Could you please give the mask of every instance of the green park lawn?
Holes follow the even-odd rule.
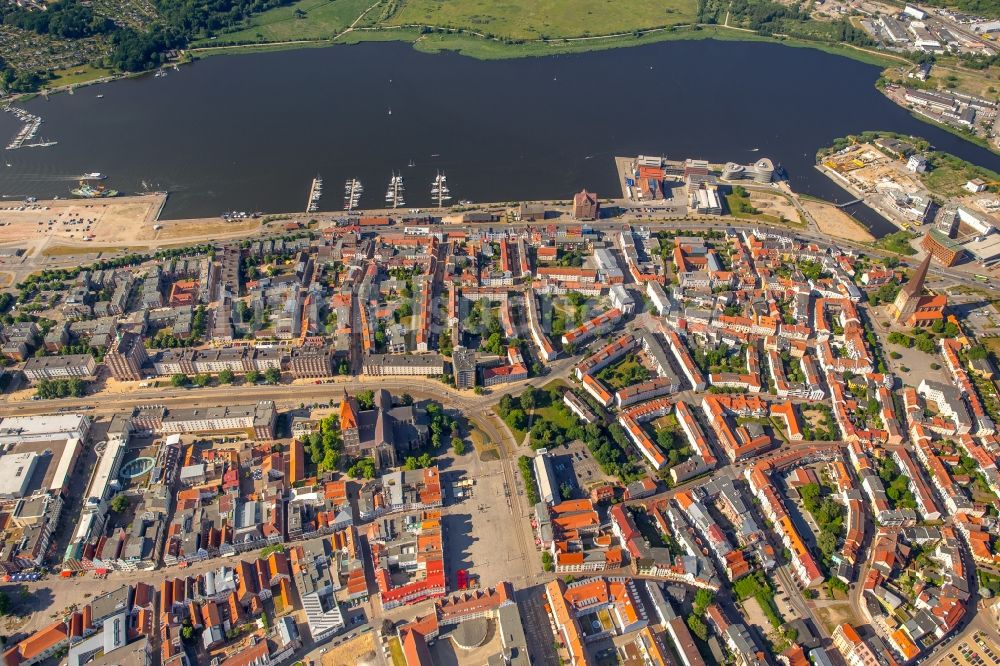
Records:
[[[111,70],[98,67],[88,64],[85,64],[74,67],[53,71],[54,79],[46,86],[52,88],[69,85],[76,85],[89,82],[98,79],[109,76],[113,73]]]
[[[526,40],[604,35],[695,22],[696,0],[666,0],[657,4],[636,0],[510,0],[496,4],[490,0],[386,0],[373,10],[356,27],[378,26],[391,29],[380,33],[383,38],[412,39],[409,29],[399,32],[392,29],[413,24],[464,30],[491,35],[503,39]],[[376,0],[300,0],[289,5],[269,10],[254,17],[248,27],[238,31],[219,35],[215,40],[201,40],[196,47],[221,46],[228,43],[277,42],[330,39],[340,33],[373,4]],[[456,42],[454,34],[442,47],[463,50],[466,45]],[[373,32],[358,36],[363,41],[373,40]],[[511,56],[509,45],[505,50],[507,56]],[[432,35],[424,37],[436,43]]]
[[[943,197],[951,197],[968,193],[962,188],[969,180],[980,178],[989,182],[1000,180],[1000,175],[988,169],[972,164],[946,153],[932,153],[932,158],[933,169],[921,175],[922,182],[931,192]]]
[[[578,424],[578,420],[561,401],[543,408],[536,409],[534,418],[529,417],[532,423],[540,419],[546,421],[551,422],[563,429],[567,429]]]
[[[616,391],[632,385],[638,383],[648,380],[650,376],[649,371],[645,368],[633,357],[627,357],[624,361],[605,368],[597,375],[598,379],[607,383],[612,389]]]
[[[390,638],[389,642],[390,654],[393,666],[406,666],[406,661],[402,647],[399,638],[394,636]]]
[[[245,42],[276,42],[326,39],[334,37],[348,27],[367,9],[373,4],[375,0],[300,0],[289,5],[275,8],[254,16],[249,27],[239,31],[220,35],[214,40],[202,40],[196,46],[211,46]],[[379,9],[375,8],[359,25],[366,23],[369,17],[377,18]]]
[[[753,207],[750,198],[731,193],[725,195],[727,206],[732,216],[738,218],[758,220],[773,224],[777,224],[781,222],[779,218],[773,215],[757,212],[746,212],[749,210],[758,210]],[[747,207],[741,209],[741,205]]]
[[[510,39],[527,39],[574,37],[610,34],[694,22],[696,15],[696,2],[692,0],[664,0],[660,2],[648,2],[640,0],[482,0],[403,0],[401,8],[389,19],[388,24],[397,25],[418,24],[463,29]]]

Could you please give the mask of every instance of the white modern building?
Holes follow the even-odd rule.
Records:
[[[558,491],[557,489],[550,456],[546,448],[542,448],[537,451],[533,462],[536,479],[539,490],[539,499],[547,504],[554,504],[559,501]]]
[[[32,452],[3,455],[0,459],[0,499],[14,499],[23,497],[27,493],[30,482],[38,462],[39,454]]]

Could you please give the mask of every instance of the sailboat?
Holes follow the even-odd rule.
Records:
[[[395,208],[405,205],[403,197],[404,186],[403,185],[403,176],[393,173],[386,193],[385,200],[388,207]]]
[[[344,208],[348,211],[352,211],[358,206],[363,189],[361,182],[357,178],[347,179],[345,186],[345,203]]]
[[[450,191],[447,185],[447,180],[445,174],[439,171],[432,183],[431,194],[436,204],[439,208],[444,206],[446,201],[451,200]]]

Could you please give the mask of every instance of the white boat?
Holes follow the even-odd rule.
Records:
[[[450,191],[447,185],[447,179],[444,173],[438,172],[432,184],[431,193],[434,200],[439,208],[444,206],[446,201],[451,199]]]
[[[359,204],[361,196],[363,192],[363,187],[361,183],[358,179],[353,178],[346,181],[345,186],[344,209],[348,211],[354,210]]]
[[[406,205],[403,196],[404,188],[402,175],[393,173],[386,193],[385,200],[388,206],[395,208]]]
[[[322,179],[318,174],[313,180],[310,189],[306,210],[307,213],[318,212],[319,202],[322,195]]]
[[[80,180],[103,180],[107,178],[107,176],[100,172],[88,172],[90,173],[83,174],[80,178]]]
[[[7,144],[6,149],[13,150],[24,147],[37,147],[43,144],[48,145],[54,145],[54,142],[34,141],[42,122],[42,118],[20,108],[8,106],[4,109],[13,114],[23,125],[21,129],[17,132],[12,140]]]

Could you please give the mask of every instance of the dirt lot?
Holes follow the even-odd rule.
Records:
[[[143,195],[143,196],[96,200],[60,200],[40,201],[34,204],[3,204],[0,208],[0,242],[20,242],[37,240],[41,235],[56,239],[82,241],[84,236],[92,237],[92,243],[126,244],[138,240],[146,229],[151,234],[153,224],[165,199],[165,195]]]
[[[374,632],[367,632],[328,651],[322,655],[321,662],[323,666],[352,666],[364,664],[375,664],[380,663],[376,650]]]
[[[823,413],[816,410],[808,409],[803,409],[800,411],[812,428],[820,427],[824,417]]]
[[[754,190],[749,192],[751,203],[763,214],[785,219],[792,222],[797,222],[800,220],[798,212],[792,203],[784,195],[771,194]]]
[[[242,236],[257,231],[261,226],[261,219],[252,219],[228,222],[218,218],[209,218],[205,219],[199,219],[168,221],[161,222],[163,229],[150,236],[142,236],[140,240],[152,240],[165,241],[176,240],[209,239],[232,236]]]
[[[890,180],[900,185],[905,191],[914,192],[926,189],[918,176],[907,171],[905,167],[905,160],[893,160],[869,144],[862,144],[847,153],[826,159],[823,163],[851,181],[858,188],[867,192],[875,191],[875,184]]]
[[[840,624],[847,622],[853,625],[857,625],[858,621],[853,612],[849,603],[843,602],[820,602],[816,604],[815,612],[816,616],[824,625],[827,631],[831,632]]]
[[[803,200],[802,205],[816,223],[822,233],[835,237],[858,242],[870,242],[875,240],[874,236],[862,225],[849,215],[833,205],[816,201]]]
[[[874,190],[876,184],[890,180],[894,181],[907,191],[919,191],[926,188],[918,177],[906,171],[903,162],[898,161],[887,164],[863,168],[855,171],[851,174],[863,183],[868,190]]]
[[[52,257],[141,250],[150,247],[231,238],[242,238],[261,229],[262,219],[251,219],[228,222],[219,218],[161,221],[157,219],[166,197],[160,193],[131,197],[91,200],[72,199],[39,201],[33,204],[0,203],[0,243],[24,247],[28,253]]]
[[[145,246],[95,246],[90,244],[84,245],[71,245],[53,244],[43,248],[40,253],[40,256],[57,258],[61,257],[80,256],[91,256],[95,258],[99,255],[106,255],[121,252],[125,253],[142,251]]]
[[[871,168],[875,165],[887,163],[888,159],[872,146],[865,144],[859,145],[844,153],[828,157],[823,160],[824,165],[843,175],[865,167]]]
[[[748,623],[756,627],[761,634],[766,635],[772,634],[774,630],[768,621],[766,616],[761,608],[759,603],[756,599],[751,597],[742,602],[741,605]]]

